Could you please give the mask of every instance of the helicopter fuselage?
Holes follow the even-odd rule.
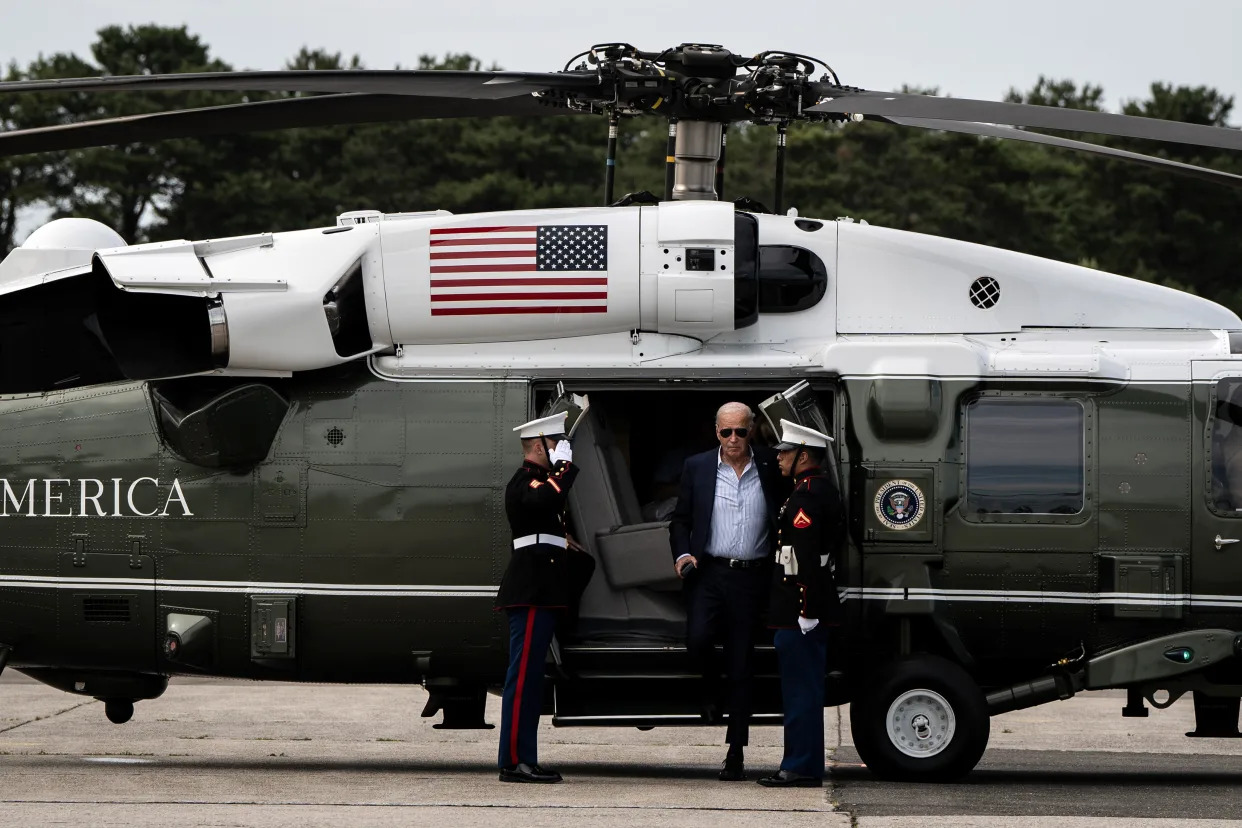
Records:
[[[932,653],[967,670],[995,712],[1063,698],[1083,688],[1124,687],[1149,700],[1157,690],[1237,699],[1236,632],[1242,630],[1242,571],[1232,563],[1242,507],[1231,491],[1234,392],[1242,385],[1242,320],[1215,304],[1165,288],[1023,255],[849,222],[735,214],[726,204],[685,204],[476,216],[347,214],[339,227],[216,241],[95,249],[56,272],[0,272],[1,301],[75,279],[98,301],[98,337],[127,379],[10,393],[0,398],[0,638],[10,665],[73,693],[130,701],[160,694],[169,674],[206,674],[284,680],[426,683],[447,717],[502,680],[506,642],[492,599],[510,554],[502,491],[521,455],[509,430],[573,391],[593,400],[574,450],[582,469],[570,513],[574,532],[600,564],[582,602],[578,634],[561,641],[548,704],[558,724],[686,724],[699,721],[685,697],[684,613],[659,506],[668,465],[712,444],[711,415],[725,400],[819,419],[836,439],[833,463],[849,519],[842,596],[853,619],[827,692],[831,704],[856,698],[873,672],[892,660]],[[152,310],[187,327],[164,341],[129,327]],[[780,720],[769,651],[759,699],[760,714]],[[13,384],[56,384],[59,362],[10,374]]]

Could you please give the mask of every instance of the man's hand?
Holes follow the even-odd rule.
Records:
[[[805,634],[816,628],[820,622],[819,619],[810,619],[802,617],[798,617],[798,624],[802,633]]]
[[[686,555],[675,561],[675,570],[678,577],[684,579],[688,573],[689,567],[697,567],[697,559],[692,555]]]
[[[572,550],[584,553],[588,551],[570,535],[567,534],[566,539],[568,548]]]
[[[558,442],[549,455],[549,458],[553,465],[562,460],[572,462],[573,455],[571,446],[569,440],[563,439]]]

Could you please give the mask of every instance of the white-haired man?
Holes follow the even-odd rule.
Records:
[[[710,721],[714,716],[717,667],[713,662],[715,641],[723,641],[727,678],[728,750],[719,778],[725,782],[745,779],[743,748],[748,742],[752,700],[752,659],[755,637],[767,599],[776,513],[780,503],[781,483],[774,456],[770,451],[752,450],[753,414],[747,404],[731,402],[719,407],[713,428],[720,446],[687,459],[682,473],[678,503],[670,522],[670,538],[676,572],[685,582],[687,605],[687,648],[704,676],[702,705]]]

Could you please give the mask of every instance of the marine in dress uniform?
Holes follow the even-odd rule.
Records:
[[[577,600],[578,583],[585,561],[593,570],[593,560],[583,552],[570,549],[565,522],[566,500],[579,468],[572,463],[572,451],[565,435],[566,413],[533,420],[514,429],[523,440],[524,462],[506,486],[505,506],[513,537],[512,557],[501,582],[495,606],[507,612],[510,630],[510,662],[504,686],[498,762],[501,782],[561,782],[561,775],[538,765],[537,732],[542,707],[545,660],[560,615]],[[571,565],[570,555],[582,557]]]
[[[778,772],[757,781],[767,787],[821,787],[824,774],[824,730],[823,719],[828,627],[841,625],[844,615],[835,580],[842,512],[839,494],[826,465],[829,436],[782,419],[782,442],[776,446],[782,473],[794,478],[794,489],[781,509],[769,612],[769,625],[776,629],[774,640],[779,660],[784,716],[784,755]]]

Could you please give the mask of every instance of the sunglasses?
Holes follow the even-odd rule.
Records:
[[[750,429],[746,427],[732,428],[727,427],[719,430],[720,437],[728,440],[735,432],[738,437],[744,439],[749,435]]]

